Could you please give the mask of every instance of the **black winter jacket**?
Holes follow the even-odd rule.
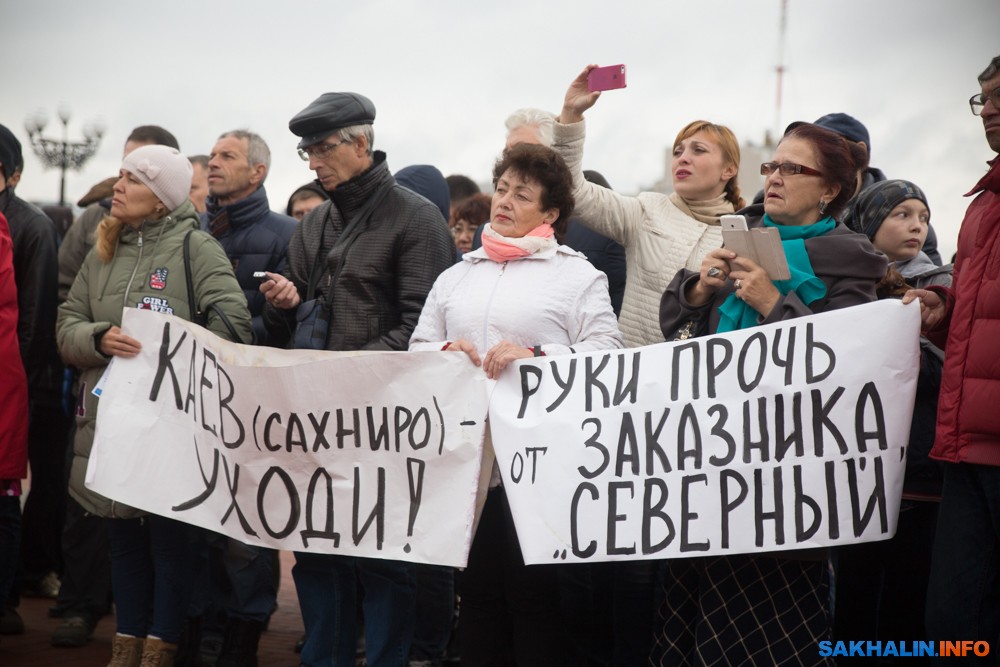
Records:
[[[326,350],[406,350],[427,296],[438,275],[453,263],[454,244],[440,211],[426,199],[397,184],[388,169],[383,151],[375,151],[373,167],[329,192],[330,200],[314,208],[297,227],[289,243],[287,277],[295,284],[301,297],[305,299],[311,271],[317,256],[323,260],[324,271],[317,296],[328,300],[332,289],[332,316]],[[268,305],[263,314],[273,345],[284,345],[290,338],[295,326],[295,309],[281,310]],[[383,186],[388,189],[350,246],[331,253],[345,226]],[[331,287],[331,280],[340,266],[337,283]]]
[[[13,246],[13,261],[18,300],[18,338],[22,360],[25,368],[31,401],[35,404],[39,399],[58,406],[62,380],[62,367],[55,344],[58,266],[57,257],[58,235],[54,224],[40,209],[16,196],[11,189],[0,191],[0,212],[7,218]]]

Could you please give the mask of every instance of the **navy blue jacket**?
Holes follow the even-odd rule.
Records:
[[[253,272],[264,271],[282,274],[286,271],[286,258],[288,243],[298,223],[295,219],[270,210],[266,192],[263,186],[249,196],[230,205],[220,206],[212,195],[206,199],[207,211],[200,216],[202,228],[211,234],[220,242],[231,261],[238,282],[246,297],[252,320],[255,345],[268,345],[268,335],[263,323],[262,316],[265,301],[259,290],[260,281],[253,278]]]

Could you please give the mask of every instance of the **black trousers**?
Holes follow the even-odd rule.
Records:
[[[23,509],[21,547],[21,582],[30,586],[50,572],[62,572],[61,536],[67,492],[65,471],[66,451],[71,422],[71,418],[65,414],[61,405],[52,401],[36,401],[31,405],[30,414],[28,452],[31,471],[31,486]]]
[[[521,667],[556,667],[569,664],[570,653],[560,616],[559,585],[559,568],[568,565],[524,565],[509,505],[502,487],[490,490],[471,549],[468,565],[462,580],[462,596],[459,629],[462,667],[496,667],[510,665]]]
[[[103,518],[88,514],[78,502],[67,495],[61,545],[64,565],[57,605],[64,615],[84,617],[94,622],[109,612],[111,597],[111,571],[110,550],[106,523]],[[71,424],[67,438],[69,444],[65,454],[65,466],[64,487],[68,486],[68,475],[72,458],[72,445],[75,433],[75,424]]]

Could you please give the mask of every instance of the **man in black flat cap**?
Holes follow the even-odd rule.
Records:
[[[432,203],[397,184],[387,166],[385,153],[373,150],[374,104],[357,93],[325,93],[291,119],[289,129],[300,138],[299,155],[308,162],[329,199],[309,212],[298,226],[289,243],[286,275],[270,274],[260,288],[268,303],[264,315],[273,345],[283,345],[294,334],[297,307],[305,298],[314,266],[322,270],[315,296],[333,306],[324,349],[405,351],[427,295],[437,276],[453,263],[453,242],[441,213]],[[354,667],[357,582],[363,584],[367,665],[405,667],[413,630],[415,590],[409,564],[397,561],[297,552],[293,573],[308,638],[301,651],[302,665],[329,665]]]

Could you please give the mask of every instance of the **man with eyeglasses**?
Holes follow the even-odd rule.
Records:
[[[932,559],[927,605],[927,632],[932,639],[990,640],[995,652],[1000,631],[1000,475],[1000,366],[997,355],[1000,324],[1000,155],[991,160],[989,171],[966,196],[977,195],[969,207],[960,230],[952,287],[909,291],[903,300],[906,304],[919,297],[924,334],[945,351],[935,442],[931,457],[944,462],[944,483]],[[970,99],[971,112],[982,119],[987,141],[992,150],[1000,154],[1000,56],[996,57],[978,78],[982,91]]]
[[[440,211],[430,202],[396,183],[387,165],[385,152],[373,150],[374,105],[367,97],[354,93],[325,93],[292,118],[288,128],[301,139],[297,148],[330,199],[310,211],[298,226],[289,244],[287,271],[282,275],[270,273],[260,288],[268,303],[264,319],[275,341],[287,341],[294,332],[296,308],[305,299],[314,266],[323,273],[315,296],[333,305],[326,350],[406,350],[427,295],[438,275],[453,263],[453,242]],[[415,588],[410,565],[399,561],[297,552],[293,573],[307,636],[300,655],[302,665],[353,667],[355,658],[356,593],[359,582],[364,588],[366,663],[371,666],[405,667],[413,632]]]

